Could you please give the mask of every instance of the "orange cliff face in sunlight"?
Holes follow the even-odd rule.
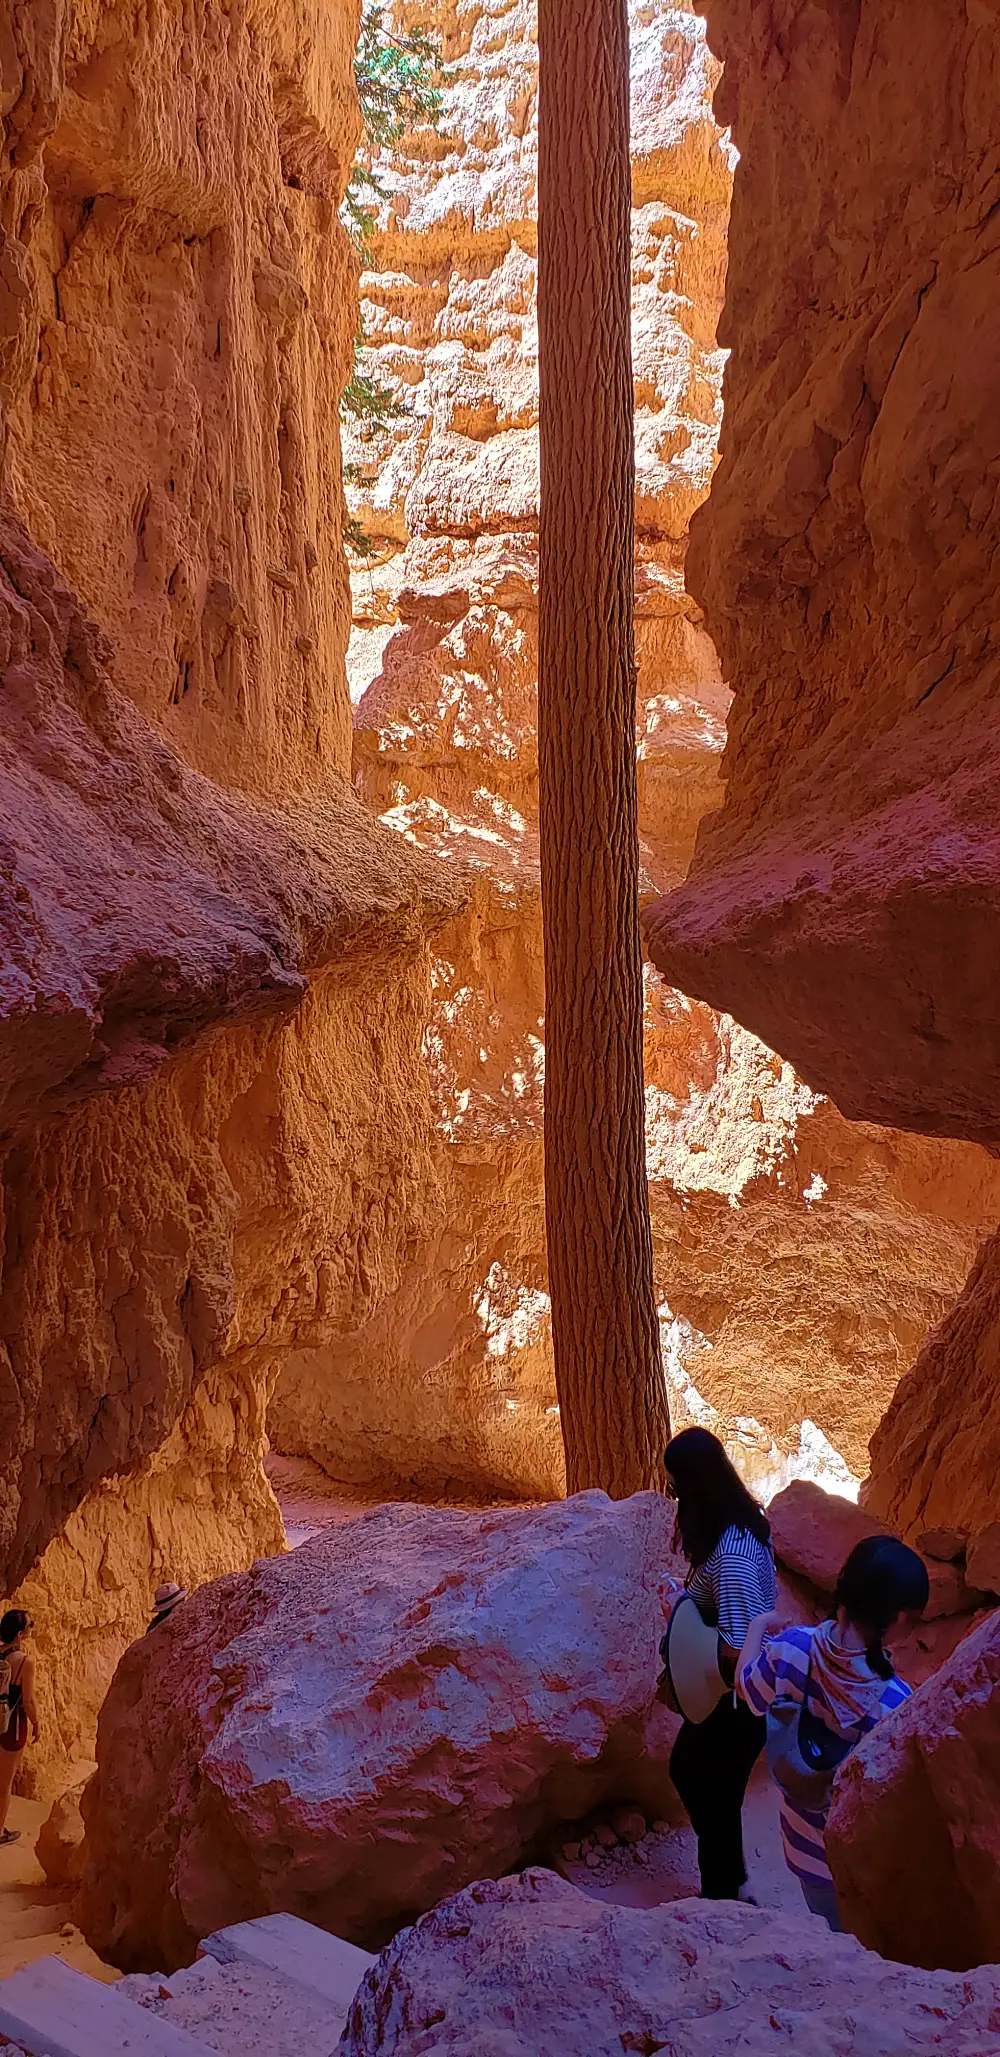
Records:
[[[189,1583],[282,1546],[281,1520],[261,1467],[267,1392],[278,1356],[302,1339],[366,1320],[395,1281],[413,1232],[412,1164],[426,1211],[433,1132],[420,1046],[429,982],[427,937],[461,898],[441,869],[374,822],[351,789],[337,402],[351,362],[355,265],[336,213],[359,132],[351,71],[357,9],[298,0],[237,25],[210,9],[150,11],[122,5],[19,11],[4,50],[3,256],[0,283],[4,475],[0,531],[0,643],[4,672],[0,1101],[4,1155],[0,1360],[5,1457],[0,1522],[6,1591],[18,1583],[36,1618],[44,1741],[23,1772],[41,1790],[91,1751],[96,1711],[117,1657],[147,1621],[151,1588],[166,1575]]]
[[[351,77],[356,7],[286,0],[228,28],[212,9],[147,11],[116,1],[20,12],[4,62],[3,252],[0,258],[0,653],[3,659],[0,1060],[4,1154],[0,1392],[9,1462],[0,1495],[3,1562],[37,1617],[46,1741],[25,1774],[46,1789],[89,1753],[103,1689],[162,1576],[192,1584],[282,1546],[281,1518],[260,1466],[266,1436],[369,1492],[541,1498],[562,1490],[562,1451],[548,1337],[541,1180],[544,1019],[536,840],[537,494],[534,310],[535,44],[522,2],[437,12],[450,70],[442,134],[411,137],[383,170],[390,192],[363,292],[368,364],[412,412],[351,442],[351,507],[382,547],[354,582],[353,720],[345,666],[351,604],[343,554],[339,395],[351,367],[357,268],[336,212],[360,131]],[[847,1486],[865,1470],[867,1438],[999,1213],[1000,1169],[977,1147],[847,1120],[746,1029],[649,975],[647,1015],[647,1135],[657,1281],[674,1418],[715,1421],[761,1485],[803,1470]],[[717,343],[733,153],[710,111],[718,70],[697,17],[651,4],[634,7],[633,240],[638,501],[639,782],[645,894],[679,886],[704,816],[717,809],[729,692],[684,569],[689,525],[713,475],[724,359]],[[912,1476],[892,1458],[890,1497]]]
[[[413,1433],[414,1397],[445,1398],[452,1419],[509,1417],[517,1463],[496,1476],[521,1491],[550,1490],[559,1454],[546,1315],[541,1150],[544,1032],[536,804],[537,556],[537,348],[534,311],[536,55],[532,9],[518,4],[435,11],[448,71],[441,128],[407,137],[377,171],[388,192],[362,288],[366,372],[407,408],[398,420],[351,426],[349,503],[376,551],[355,573],[351,668],[357,790],[408,841],[467,869],[470,905],[437,939],[427,1052],[454,1234],[421,1247],[384,1339],[395,1371],[380,1432]],[[766,1486],[798,1470],[844,1486],[867,1470],[867,1441],[928,1329],[946,1310],[1000,1204],[1000,1172],[979,1150],[848,1121],[752,1034],[649,974],[647,989],[647,1139],[656,1271],[674,1418],[716,1420],[750,1475]],[[717,341],[734,154],[710,107],[719,72],[698,17],[653,4],[633,7],[633,313],[637,470],[638,782],[646,898],[681,883],[703,818],[719,808],[729,695],[685,570],[688,527],[713,478],[724,358]],[[335,1364],[285,1364],[272,1413],[281,1445],[318,1454],[335,1469],[359,1449],[362,1417]],[[365,1392],[362,1339],[351,1345],[352,1394]],[[407,3],[393,17],[401,29],[429,13]]]

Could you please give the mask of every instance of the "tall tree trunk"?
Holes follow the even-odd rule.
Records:
[[[569,1491],[600,1485],[617,1498],[665,1480],[661,1464],[669,1423],[658,1343],[645,1160],[635,747],[633,398],[631,356],[628,0],[539,0],[540,122],[538,283],[541,407],[539,769],[546,996],[545,1181],[552,1325]]]

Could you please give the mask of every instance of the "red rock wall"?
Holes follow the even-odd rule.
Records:
[[[997,1101],[996,594],[1000,396],[994,331],[1000,255],[994,109],[999,75],[994,4],[940,12],[874,0],[862,8],[708,0],[709,38],[727,68],[716,111],[732,123],[739,150],[722,339],[730,346],[722,452],[710,503],[695,522],[690,568],[735,691],[722,809],[704,822],[687,883],[660,903],[647,925],[653,958],[672,982],[733,1012],[788,1054],[849,1115],[997,1145]],[[909,1528],[946,1520],[980,1528],[1000,1512],[993,1447],[995,1246],[987,1248],[959,1305],[922,1350],[874,1444],[870,1504]]]
[[[735,691],[723,810],[704,825],[689,880],[650,920],[652,954],[668,977],[737,1015],[787,1054],[849,1114],[943,1135],[998,1141],[997,874],[995,765],[997,477],[1000,460],[1000,370],[993,338],[1000,257],[994,112],[998,80],[997,15],[991,0],[942,13],[886,0],[816,7],[810,0],[708,0],[710,40],[727,67],[717,111],[732,123],[741,158],[735,189],[724,342],[731,346],[722,455],[709,509],[696,525],[691,569]]]
[[[379,553],[354,575],[355,781],[372,806],[408,839],[472,870],[471,905],[435,945],[433,1020],[427,1040],[450,1232],[422,1245],[383,1331],[389,1379],[377,1396],[363,1345],[285,1363],[271,1416],[276,1440],[348,1475],[374,1450],[375,1415],[394,1481],[418,1475],[527,1492],[552,1491],[560,1460],[546,1317],[540,1145],[545,1031],[536,834],[537,351],[534,318],[536,54],[530,6],[436,8],[449,74],[442,133],[408,137],[378,172],[390,193],[363,288],[367,370],[412,410],[387,428],[361,424],[346,440],[359,479],[348,498]],[[843,1460],[856,1477],[866,1470],[868,1438],[928,1329],[944,1312],[998,1211],[1000,1177],[981,1151],[850,1123],[743,1027],[650,978],[646,1046],[648,1146],[656,1267],[675,1416],[716,1419],[762,1484]],[[709,105],[718,72],[697,17],[650,5],[633,17],[633,251],[637,466],[638,779],[647,895],[682,880],[702,817],[718,807],[729,695],[684,572],[689,522],[710,486],[719,430],[722,357],[715,338],[725,274],[731,159]],[[405,5],[399,22],[426,18],[427,8]]]
[[[5,127],[0,268],[3,471],[1,525],[0,1135],[4,1156],[0,1298],[0,1560],[37,1618],[45,1743],[26,1763],[36,1789],[90,1749],[97,1706],[118,1655],[147,1619],[151,1589],[165,1575],[193,1582],[282,1546],[281,1518],[262,1472],[266,1396],[281,1354],[343,1324],[362,1328],[396,1280],[434,1198],[430,1101],[420,1055],[428,985],[427,936],[461,900],[443,870],[377,825],[351,791],[337,400],[350,365],[356,303],[354,259],[335,215],[359,130],[351,73],[357,6],[305,0],[227,10],[53,3],[15,12],[0,43]]]
[[[979,1623],[895,1717],[876,1728],[849,1757],[837,1778],[827,1828],[826,1844],[844,1921],[869,1951],[921,1966],[963,1969],[996,1962],[1000,1946],[1000,1841],[996,1804],[998,1751],[1000,1747],[1000,1614],[995,1612]]]

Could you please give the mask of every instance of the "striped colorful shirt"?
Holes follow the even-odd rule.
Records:
[[[803,1700],[812,1714],[835,1734],[860,1741],[882,1717],[910,1697],[911,1689],[896,1675],[886,1681],[881,1696],[881,1716],[862,1716],[849,1732],[835,1720],[809,1669],[810,1647],[815,1630],[805,1626],[794,1626],[767,1640],[758,1658],[741,1669],[740,1682],[744,1697],[754,1712],[764,1716],[775,1697]],[[825,1850],[825,1813],[798,1808],[784,1793],[780,1801],[780,1819],[786,1860],[792,1872],[802,1880],[832,1882]]]
[[[748,1529],[732,1524],[723,1534],[710,1556],[688,1575],[686,1590],[702,1608],[713,1608],[721,1637],[737,1652],[742,1648],[751,1620],[760,1614],[772,1611],[776,1600],[776,1583],[773,1554],[770,1545],[760,1542]]]

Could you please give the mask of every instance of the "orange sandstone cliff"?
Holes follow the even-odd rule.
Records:
[[[448,1235],[421,1244],[383,1330],[388,1377],[381,1395],[371,1381],[367,1340],[283,1363],[271,1416],[281,1447],[314,1453],[338,1476],[381,1450],[405,1479],[407,1454],[444,1483],[446,1462],[474,1486],[490,1473],[509,1490],[551,1491],[560,1458],[546,1315],[541,1160],[544,1019],[536,824],[537,352],[534,309],[537,52],[527,0],[429,8],[405,1],[397,24],[434,20],[448,71],[442,127],[408,136],[377,172],[388,193],[362,288],[366,371],[408,408],[400,420],[351,426],[349,500],[376,553],[355,571],[351,668],[357,789],[406,840],[469,870],[470,905],[436,940],[427,1052],[450,1208]],[[648,990],[646,1067],[649,1165],[657,1278],[674,1419],[715,1419],[761,1485],[803,1469],[844,1485],[867,1469],[867,1440],[930,1325],[942,1316],[999,1208],[999,1173],[981,1151],[849,1121],[743,1027],[651,977]],[[702,817],[719,807],[729,694],[685,570],[688,526],[713,477],[724,357],[718,345],[733,153],[710,108],[719,73],[698,17],[657,3],[633,7],[633,250],[637,481],[638,778],[647,897],[682,880]],[[505,1415],[510,1425],[502,1471],[493,1430],[480,1467],[469,1467],[472,1444]],[[443,1442],[435,1407],[456,1426]]]
[[[375,823],[351,790],[337,400],[351,363],[356,267],[336,213],[360,130],[351,73],[357,6],[304,0],[225,11],[53,0],[9,14],[0,43],[4,152],[0,190],[2,813],[0,832],[0,1120],[3,1144],[0,1543],[8,1593],[23,1576],[41,1650],[44,1744],[28,1761],[36,1786],[90,1746],[96,1710],[117,1655],[147,1617],[151,1587],[165,1575],[192,1581],[283,1546],[280,1516],[262,1471],[266,1395],[279,1355],[330,1322],[366,1319],[395,1279],[412,1231],[414,1162],[430,1187],[431,1109],[420,1055],[429,933],[458,900],[442,869]]]
[[[709,507],[696,519],[690,569],[735,692],[722,808],[704,821],[689,876],[648,917],[651,954],[669,980],[738,1016],[784,1051],[851,1116],[998,1145],[996,615],[1000,390],[994,321],[1000,261],[997,10],[985,1],[949,13],[945,38],[936,10],[877,0],[861,9],[707,0],[709,39],[727,69],[716,107],[739,147],[723,340],[730,348],[721,457]],[[985,1249],[962,1299],[921,1352],[874,1443],[870,1505],[911,1527],[951,1522],[978,1529],[997,1517],[996,1299],[1000,1246]]]

